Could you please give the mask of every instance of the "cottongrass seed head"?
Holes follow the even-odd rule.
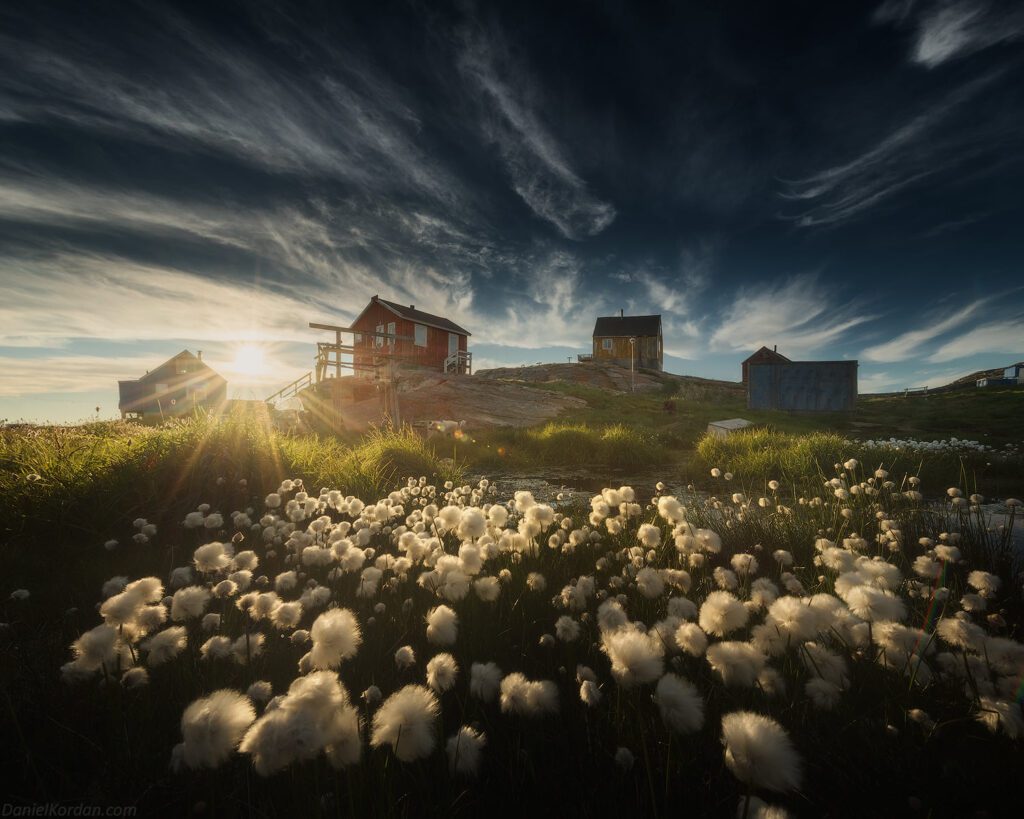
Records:
[[[359,624],[355,616],[349,609],[341,608],[327,611],[318,616],[314,622],[310,631],[313,647],[310,653],[310,658],[314,668],[321,669],[333,669],[338,667],[343,660],[352,658],[357,653],[362,641],[362,636]]]
[[[409,762],[429,756],[436,746],[436,722],[440,712],[440,705],[433,692],[421,685],[407,685],[387,698],[374,715],[372,725],[371,746],[375,748],[390,745],[395,755],[400,761]]]
[[[209,767],[214,768],[222,764],[239,744],[247,728],[254,722],[256,715],[250,699],[234,690],[222,689],[195,701],[186,708],[181,719],[181,729],[183,738],[182,759],[189,768]]]
[[[474,777],[478,775],[483,749],[486,744],[486,735],[470,726],[462,726],[456,734],[449,738],[446,744],[449,772],[453,775],[460,775],[468,777]]]
[[[722,735],[725,763],[738,780],[749,786],[782,792],[799,788],[801,780],[801,762],[786,731],[771,718],[751,712],[739,711],[725,715],[722,720]]]

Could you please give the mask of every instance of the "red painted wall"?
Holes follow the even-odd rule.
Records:
[[[357,342],[354,357],[356,364],[372,364],[375,352],[382,353],[395,352],[399,357],[395,362],[405,366],[417,366],[439,371],[443,370],[443,364],[448,355],[448,332],[427,325],[427,346],[423,347],[415,345],[415,322],[400,317],[379,303],[372,303],[367,311],[352,325],[355,329],[366,332],[375,332],[378,325],[383,325],[383,332],[389,332],[387,324],[394,322],[396,335],[409,337],[409,341],[401,340],[393,342],[384,339],[383,348],[374,348],[375,337],[365,335]],[[467,351],[467,336],[459,335],[459,351]],[[357,369],[355,374],[365,377],[372,377],[374,371]]]

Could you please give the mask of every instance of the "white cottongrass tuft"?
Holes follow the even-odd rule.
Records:
[[[500,683],[500,696],[501,711],[522,716],[537,717],[558,712],[558,690],[554,683],[548,680],[531,681],[518,671],[508,675]]]
[[[436,692],[441,693],[448,691],[454,686],[459,671],[459,667],[454,657],[448,653],[441,653],[433,657],[427,664],[426,669],[428,686]]]
[[[403,646],[396,650],[394,657],[396,665],[399,670],[403,670],[415,665],[416,661],[415,653],[411,646]]]
[[[735,630],[742,628],[747,624],[749,613],[747,608],[733,595],[725,591],[714,591],[709,594],[700,608],[698,621],[700,626],[705,632],[719,637],[723,637]]]
[[[976,717],[978,721],[987,727],[990,732],[995,733],[1000,729],[1011,739],[1018,739],[1024,737],[1024,717],[1019,703],[1006,700],[1001,700],[983,695],[980,699],[980,709]]]
[[[975,589],[984,595],[991,595],[997,592],[1001,584],[1000,578],[996,575],[980,570],[973,570],[968,575],[967,581],[969,586]]]
[[[752,795],[748,795],[739,801],[736,812],[737,819],[788,819],[792,815],[781,806],[771,805]]]
[[[440,712],[440,706],[434,693],[424,686],[416,685],[407,685],[387,698],[374,715],[372,725],[371,746],[375,748],[389,745],[400,762],[409,762],[429,756],[436,746],[436,722]]]
[[[197,571],[210,573],[221,571],[231,565],[231,560],[234,554],[232,545],[214,541],[199,547],[194,551],[193,562]]]
[[[665,587],[665,582],[662,576],[656,569],[650,567],[646,567],[637,571],[636,580],[637,588],[644,597],[648,599],[655,599],[659,597],[664,593]]]
[[[497,696],[500,686],[502,675],[501,669],[494,662],[472,663],[470,670],[470,695],[484,702],[492,702]]]
[[[175,592],[172,599],[171,610],[171,619],[177,623],[191,618],[198,618],[203,614],[211,596],[210,592],[207,588],[200,586],[188,586]]]
[[[696,623],[684,623],[677,628],[674,636],[677,646],[683,651],[695,657],[702,656],[707,648],[708,640],[704,631]]]
[[[906,607],[903,601],[891,592],[873,586],[859,585],[848,590],[844,598],[851,612],[862,620],[871,621],[902,621],[906,616]]]
[[[292,682],[286,695],[271,701],[262,717],[255,722],[243,738],[239,750],[252,756],[254,769],[262,776],[267,776],[295,762],[312,759],[324,750],[332,767],[340,768],[358,761],[361,751],[359,715],[351,704],[347,692],[333,671],[320,670],[298,678]]]
[[[348,609],[330,609],[319,615],[314,622],[310,631],[313,647],[310,653],[310,660],[315,669],[331,669],[338,668],[342,661],[355,656],[362,642],[362,636],[359,624],[354,614]]]
[[[175,657],[186,647],[187,641],[186,628],[179,626],[175,626],[166,629],[154,635],[142,643],[142,648],[148,652],[146,661],[149,666],[156,666],[164,663]]]
[[[664,722],[670,729],[683,734],[692,733],[700,730],[704,723],[704,702],[694,686],[683,678],[673,674],[666,674],[659,681],[656,687],[654,698]]]
[[[641,524],[637,532],[637,536],[640,543],[646,548],[657,548],[661,542],[661,532],[659,528],[651,524]]]
[[[183,738],[182,759],[189,768],[214,768],[225,762],[234,749],[238,747],[246,730],[254,721],[257,715],[249,698],[234,690],[222,689],[191,703],[185,710],[181,719],[181,729]]]
[[[555,634],[558,639],[564,642],[573,642],[580,636],[581,630],[579,623],[576,620],[566,615],[559,617],[555,624]]]
[[[430,610],[426,617],[427,626],[426,635],[429,642],[436,645],[449,646],[454,644],[457,637],[458,617],[452,609],[443,604]]]
[[[580,698],[583,703],[592,708],[597,706],[600,702],[602,698],[602,694],[596,681],[589,679],[584,679],[580,684]]]
[[[740,711],[725,715],[722,720],[722,737],[725,763],[738,780],[749,786],[763,788],[778,792],[784,792],[799,788],[801,780],[801,762],[786,731],[776,722],[770,718],[753,712]]]
[[[752,687],[766,663],[766,656],[754,646],[748,643],[733,641],[727,641],[714,644],[708,648],[706,654],[707,662],[727,687]]]
[[[601,648],[611,661],[611,672],[617,683],[624,688],[631,688],[637,685],[652,682],[660,677],[663,672],[664,645],[658,636],[631,629],[624,628],[613,632],[603,632],[601,639]]]
[[[446,746],[450,774],[474,777],[478,774],[483,750],[486,743],[486,736],[481,732],[469,726],[462,726],[457,733],[448,739]]]

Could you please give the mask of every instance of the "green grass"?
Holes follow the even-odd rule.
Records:
[[[657,435],[650,430],[622,423],[599,424],[580,421],[558,420],[534,428],[494,431],[477,437],[473,442],[462,446],[458,453],[466,464],[476,469],[534,469],[539,466],[572,467],[599,465],[618,467],[637,467],[664,463],[671,457],[660,444]]]
[[[790,484],[800,476],[833,476],[835,464],[854,458],[872,473],[877,467],[887,470],[893,480],[900,482],[907,476],[919,477],[926,493],[940,496],[948,487],[955,486],[969,493],[984,492],[996,497],[1019,495],[1024,483],[1021,456],[1002,456],[991,453],[974,453],[936,452],[921,454],[905,450],[870,448],[851,443],[845,435],[832,432],[789,433],[770,428],[740,431],[724,439],[706,435],[698,442],[697,453],[703,467],[701,478],[706,481],[709,470],[714,467],[733,473],[739,481],[749,486],[764,486],[771,478]]]
[[[245,414],[221,419],[199,417],[155,427],[122,422],[99,422],[70,427],[0,427],[0,571],[12,588],[25,584],[30,576],[59,558],[64,573],[79,573],[98,578],[110,570],[102,544],[111,537],[130,545],[133,520],[142,516],[159,527],[174,526],[201,502],[213,503],[225,511],[255,505],[285,477],[300,478],[315,493],[324,485],[366,498],[378,498],[406,478],[424,476],[442,481],[458,476],[457,470],[411,429],[378,429],[351,444],[334,437],[283,435],[263,418]],[[52,592],[58,597],[62,593],[59,581]]]

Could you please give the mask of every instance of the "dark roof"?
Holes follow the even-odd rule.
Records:
[[[415,322],[458,334],[467,336],[471,335],[468,331],[448,319],[418,310],[411,306],[402,305],[386,300],[374,297],[377,301],[402,317]]]
[[[769,349],[764,345],[741,363],[748,363],[757,358],[762,362],[771,362],[784,363],[791,362],[788,358],[774,350]]]
[[[661,315],[645,315],[643,316],[620,316],[598,317],[594,326],[593,336],[612,337],[638,336],[658,336],[661,331]]]
[[[188,350],[184,350],[139,378],[139,382],[157,382],[177,377],[177,362],[184,360],[191,372],[205,370],[218,378],[222,377],[214,371],[201,359]]]

